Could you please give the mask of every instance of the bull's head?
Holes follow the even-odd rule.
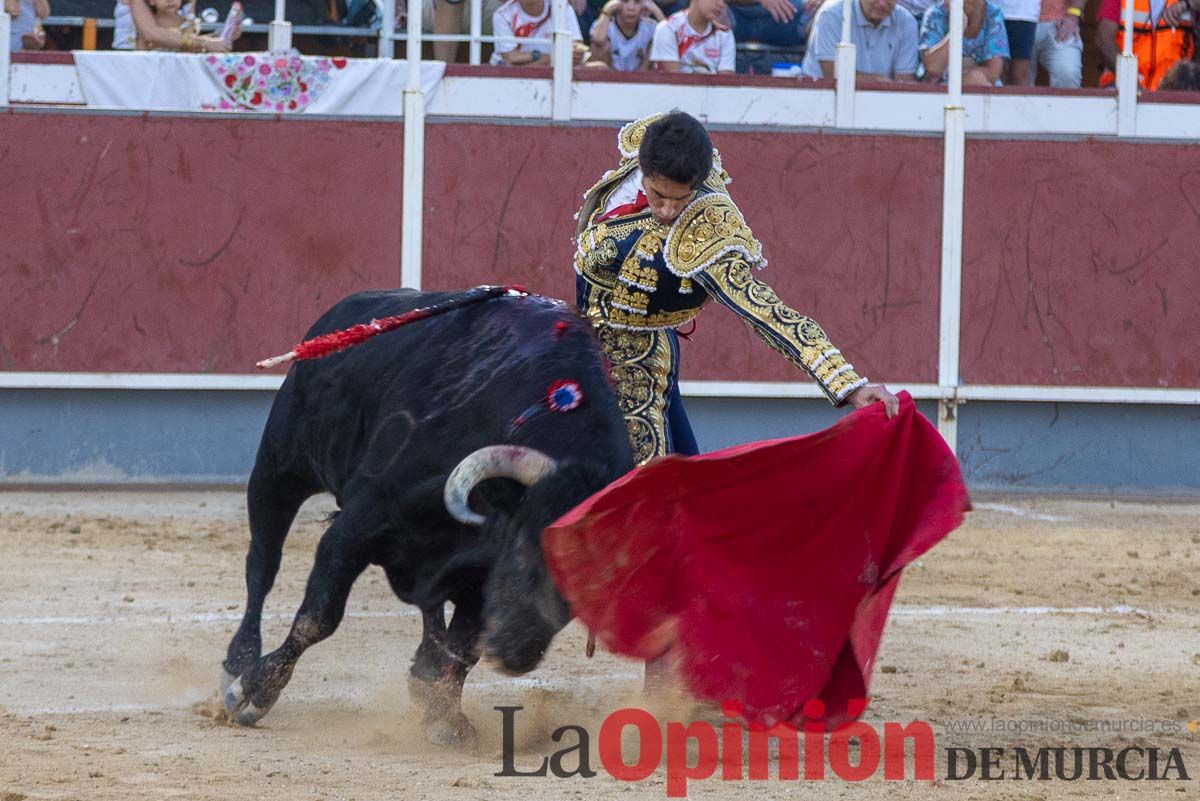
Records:
[[[445,485],[445,501],[448,512],[461,522],[484,528],[488,537],[495,538],[498,552],[485,586],[483,652],[509,673],[525,673],[537,666],[554,636],[572,617],[567,604],[549,577],[541,548],[542,530],[608,482],[597,467],[568,460],[559,463],[537,449],[507,445],[482,448],[464,459],[451,474]],[[468,503],[472,489],[485,479],[506,478],[521,482],[527,489],[521,502],[510,512],[496,512],[486,517],[472,510]]]

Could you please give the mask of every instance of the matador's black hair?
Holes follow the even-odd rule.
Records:
[[[712,144],[707,132],[699,121],[687,113],[676,110],[649,125],[644,134],[639,150],[639,163],[644,174],[648,176],[658,176],[696,188],[707,178],[712,167]]]

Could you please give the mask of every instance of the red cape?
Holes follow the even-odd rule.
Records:
[[[745,445],[695,457],[669,456],[635,469],[555,522],[544,533],[543,546],[551,576],[580,619],[614,652],[648,660],[668,653],[689,690],[699,699],[741,701],[748,722],[801,724],[803,703],[813,697],[825,702],[827,725],[836,726],[856,717],[850,702],[866,698],[872,666],[901,570],[959,525],[971,504],[954,454],[903,391],[898,416],[887,421],[881,403],[856,411],[824,431],[805,436]]]

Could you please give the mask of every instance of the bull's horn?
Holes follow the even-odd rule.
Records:
[[[482,448],[465,457],[454,469],[447,479],[444,490],[444,502],[449,513],[460,522],[471,525],[481,525],[485,519],[470,508],[468,501],[471,492],[477,484],[486,479],[500,477],[514,479],[529,487],[556,469],[557,462],[545,453],[529,447],[510,445],[496,445]]]

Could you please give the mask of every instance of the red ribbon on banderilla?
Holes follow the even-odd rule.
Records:
[[[343,330],[317,336],[299,343],[287,353],[261,360],[255,364],[261,370],[296,361],[322,357],[340,351],[398,327],[472,304],[503,296],[522,297],[529,294],[524,287],[517,285],[502,286],[478,286],[454,296],[444,302],[412,310],[402,314],[375,319]]]

